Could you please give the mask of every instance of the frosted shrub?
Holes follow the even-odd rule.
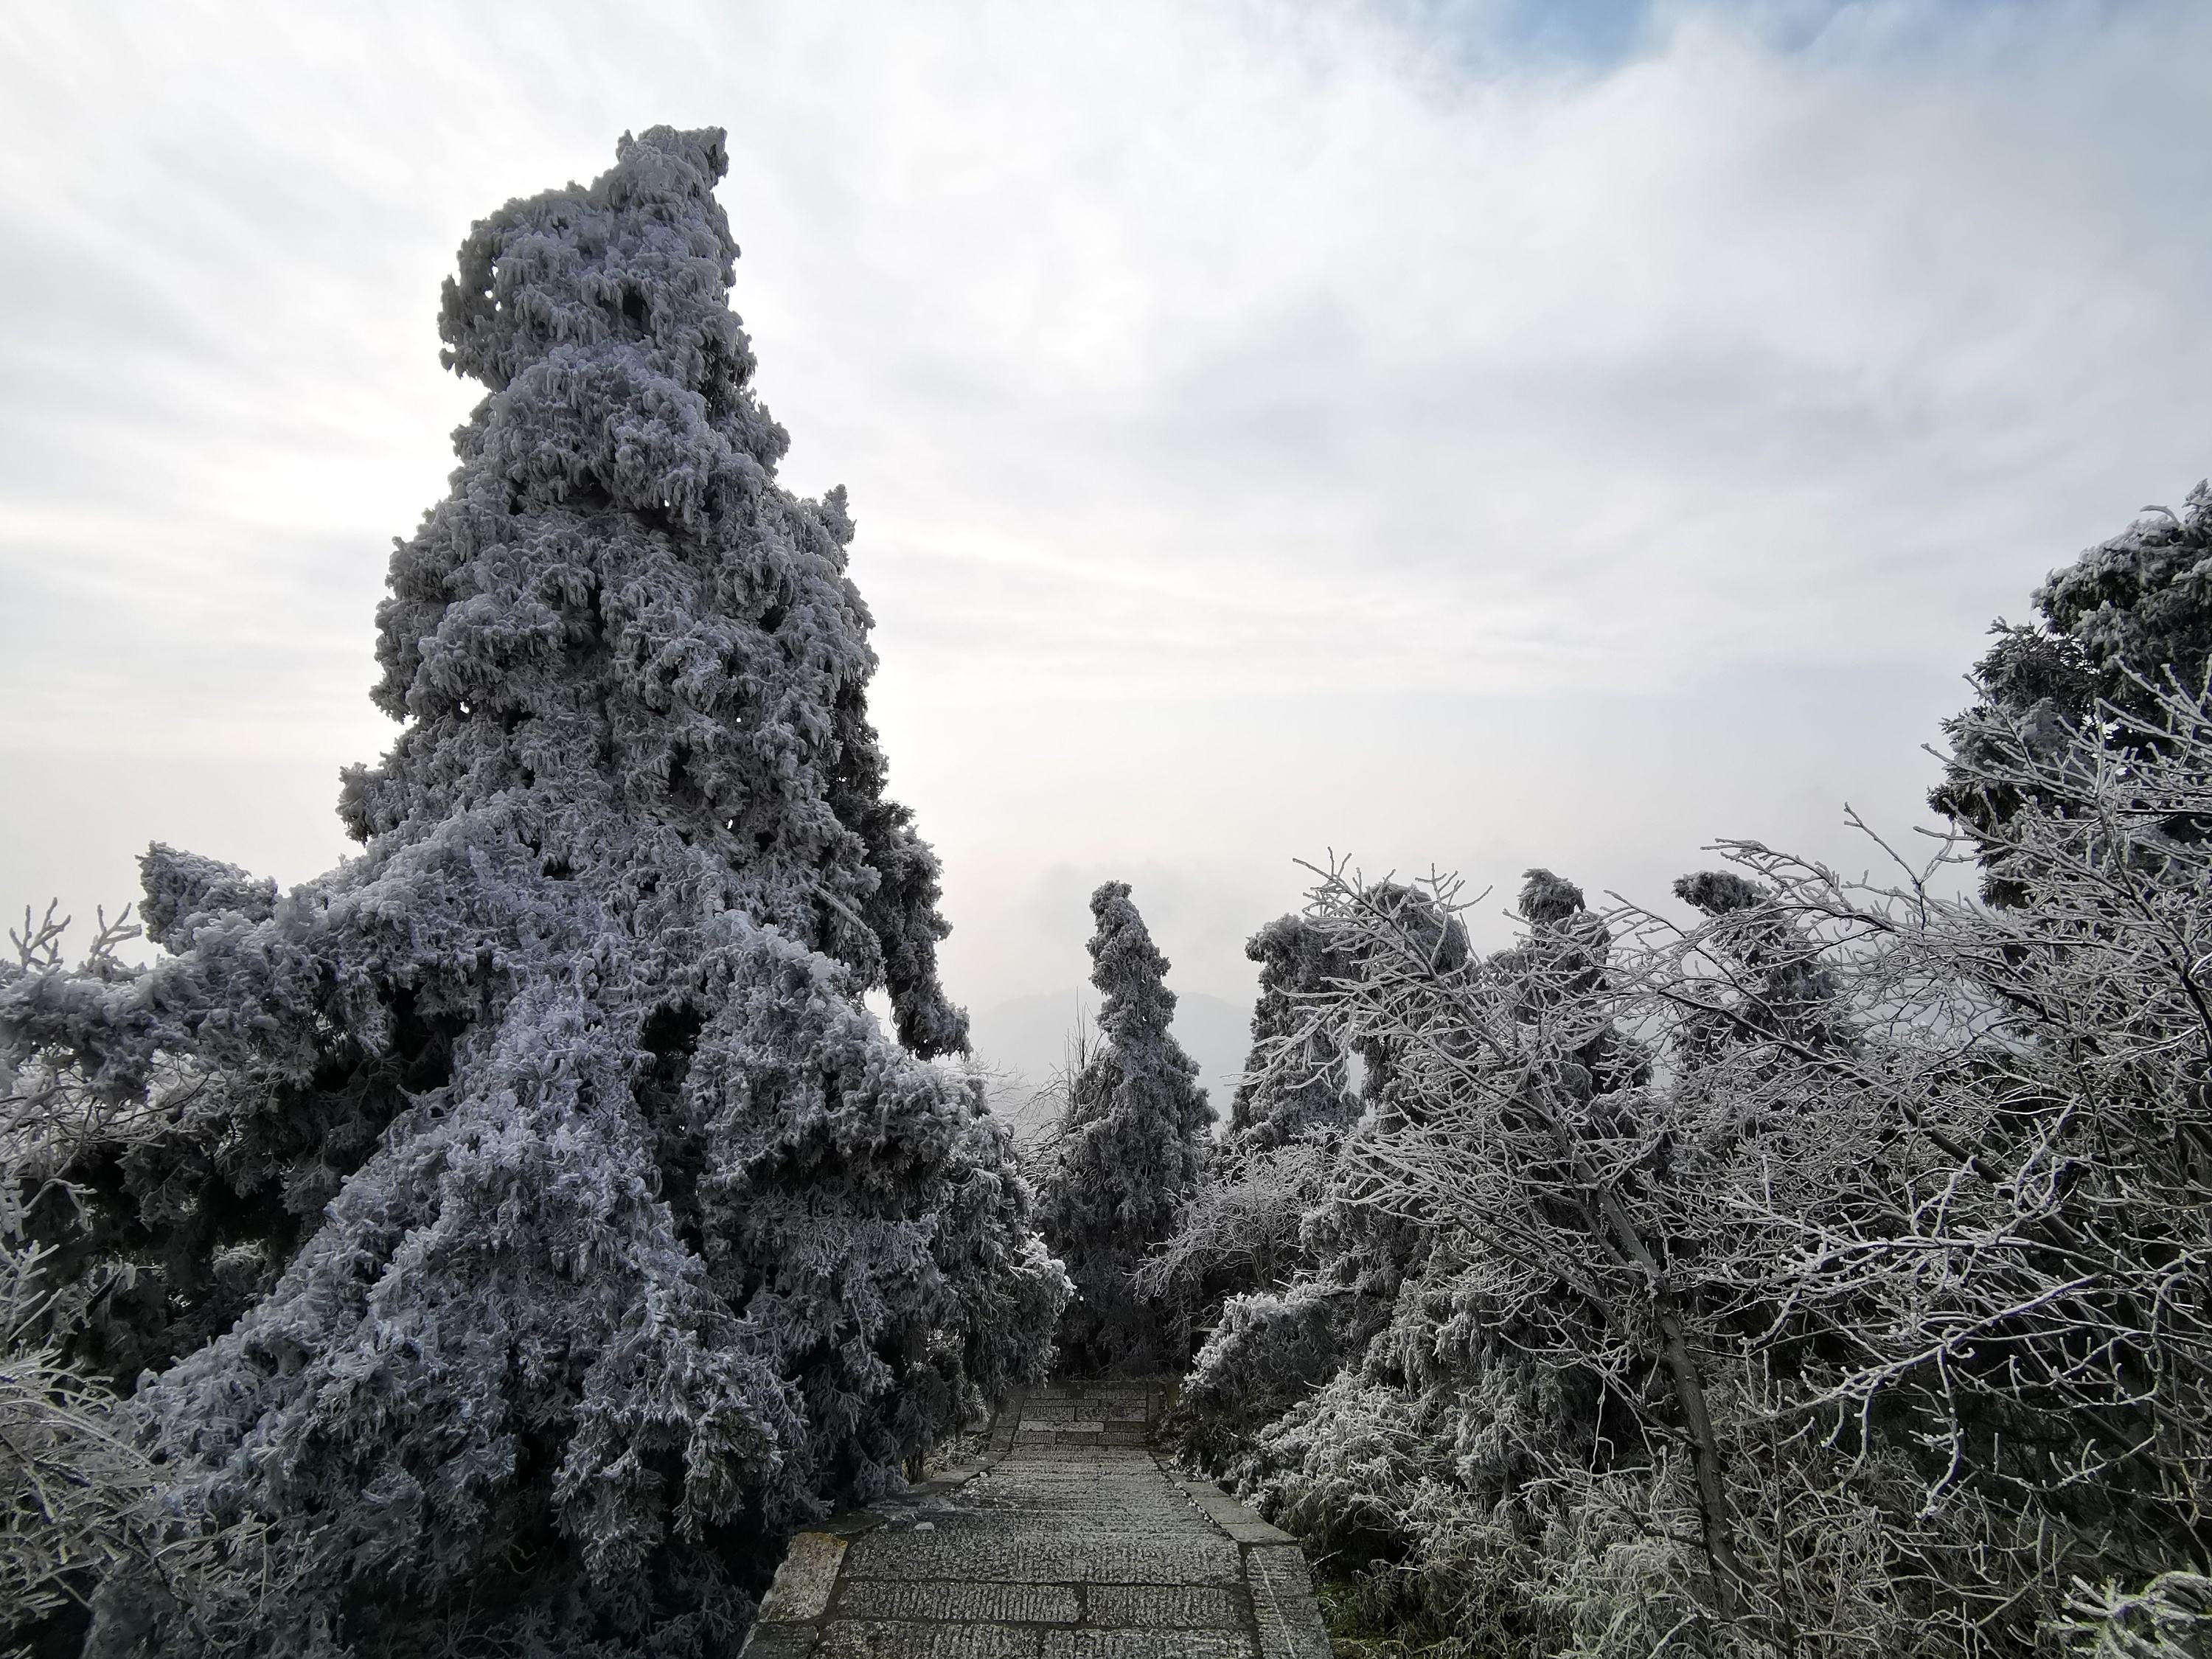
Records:
[[[1249,1433],[1353,1359],[1384,1323],[1406,1273],[1429,1249],[1425,1233],[1355,1200],[1360,1181],[1340,1165],[1346,1133],[1365,1113],[1389,1113],[1395,1054],[1389,1042],[1354,1038],[1339,1018],[1341,982],[1362,971],[1362,958],[1313,918],[1285,916],[1261,929],[1246,945],[1261,970],[1250,1052],[1236,1097],[1228,1141],[1179,1215],[1176,1228],[1136,1276],[1138,1291],[1186,1332],[1207,1333],[1182,1397],[1179,1420],[1186,1452],[1217,1473]],[[1439,953],[1457,961],[1467,951],[1465,930],[1419,891],[1386,883],[1375,891]],[[1358,1060],[1364,1083],[1352,1087],[1352,1059]]]
[[[2212,720],[2203,697],[2142,686],[2130,709],[2107,703],[2082,739],[2053,751],[2035,723],[1989,710],[1972,726],[1974,775],[2020,804],[1972,848],[2006,884],[1995,908],[1947,896],[1956,854],[1879,888],[1747,844],[1735,851],[1798,928],[1826,945],[1860,1033],[1850,1046],[1758,1035],[1700,1081],[1684,1151],[1729,1222],[1706,1257],[1717,1304],[1776,1357],[1800,1347],[1790,1413],[1872,1449],[1918,1445],[1911,1506],[1931,1515],[1979,1506],[1976,1550],[1922,1544],[1903,1523],[1892,1533],[1897,1571],[1990,1621],[2055,1619],[2073,1577],[2143,1581],[2208,1558],[2202,1510],[2212,1460],[2212,1021],[2199,979],[2212,939]],[[1667,1008],[1704,1019],[1730,1003],[1683,966],[1701,945],[1645,924],[1651,951],[1638,976]]]
[[[1330,1380],[1341,1364],[1341,1342],[1331,1287],[1303,1279],[1285,1291],[1233,1295],[1222,1307],[1194,1360],[1178,1405],[1184,1420],[1185,1450],[1202,1465],[1217,1470],[1231,1463],[1253,1434],[1287,1412],[1308,1392]]]
[[[1547,1510],[1478,1501],[1469,1491],[1460,1437],[1492,1401],[1447,1390],[1411,1391],[1345,1372],[1262,1432],[1233,1471],[1255,1502],[1320,1548],[1348,1589],[1345,1607],[1352,1624],[1389,1629],[1442,1659],[1553,1652],[1565,1625],[1542,1599],[1541,1551]]]
[[[712,191],[726,165],[720,133],[651,130],[596,182],[512,203],[471,230],[442,303],[446,362],[487,389],[458,436],[452,489],[392,555],[374,699],[403,728],[383,763],[348,772],[340,811],[362,853],[287,894],[216,861],[157,847],[144,860],[148,932],[166,954],[134,976],[28,972],[0,987],[0,1040],[17,1062],[71,1066],[98,1101],[155,1109],[160,1133],[90,1139],[58,1173],[89,1196],[30,1217],[51,1246],[128,1272],[141,1292],[97,1354],[120,1382],[153,1367],[133,1401],[172,1511],[207,1528],[259,1526],[283,1585],[249,1645],[267,1652],[693,1653],[737,1637],[785,1532],[825,1502],[878,1494],[981,1398],[1041,1371],[1066,1283],[1038,1245],[1006,1138],[973,1087],[920,1058],[964,1048],[964,1021],[936,981],[937,863],[893,800],[866,708],[869,615],[847,571],[853,529],[842,492],[805,502],[775,482],[786,438],[753,396],[751,348],[726,301],[738,250]],[[123,1570],[101,1591],[91,1652],[186,1654],[202,1639],[159,1576]],[[879,1030],[860,998],[887,988],[900,1040]]]
[[[72,1363],[63,1345],[80,1328],[85,1291],[49,1280],[55,1252],[27,1234],[26,1206],[72,1198],[56,1173],[83,1136],[118,1132],[72,1077],[34,1062],[24,1068],[0,1067],[0,1644],[26,1636],[92,1587],[100,1574],[145,1545],[157,1520],[150,1503],[156,1474],[116,1395],[81,1363]],[[61,967],[60,942],[68,923],[49,908],[44,922],[10,934],[18,960],[0,966],[0,985]],[[131,972],[112,951],[136,928],[101,926],[80,973],[123,978]]]
[[[1232,1137],[1228,1147],[1208,1159],[1205,1174],[1177,1212],[1173,1231],[1137,1267],[1131,1282],[1133,1293],[1178,1333],[1187,1352],[1192,1333],[1214,1325],[1228,1301],[1256,1290],[1280,1290],[1310,1261],[1302,1238],[1305,1218],[1324,1195],[1334,1149],[1325,1138],[1305,1138],[1259,1150]]]
[[[1247,943],[1245,954],[1260,965],[1260,990],[1251,1024],[1253,1042],[1233,1100],[1226,1141],[1183,1205],[1171,1233],[1135,1274],[1135,1292],[1178,1331],[1184,1351],[1221,1319],[1231,1299],[1281,1288],[1311,1261],[1303,1239],[1307,1217],[1323,1199],[1337,1141],[1362,1109],[1340,1036],[1316,1017],[1315,993],[1346,965],[1329,957],[1321,936],[1300,917],[1284,916],[1261,928]],[[1310,1377],[1310,1358],[1267,1385],[1297,1389],[1320,1380],[1333,1365]],[[1231,1395],[1218,1389],[1186,1395],[1185,1403],[1203,1413],[1208,1397],[1228,1403]],[[1244,1431],[1226,1423],[1205,1432],[1211,1439]],[[1249,1414],[1239,1405],[1238,1424]]]
[[[1231,1105],[1231,1146],[1237,1152],[1258,1152],[1307,1137],[1346,1128],[1360,1115],[1361,1101],[1352,1087],[1342,1035],[1317,1017],[1316,994],[1350,968],[1331,951],[1326,937],[1301,917],[1287,915],[1261,929],[1246,943],[1246,956],[1260,965],[1259,991],[1251,1023],[1253,1045]]]
[[[2079,1584],[2057,1628],[2071,1650],[2095,1659],[2197,1659],[2212,1627],[2212,1576],[2185,1570],[2161,1573],[2136,1590],[2124,1590],[2110,1583],[2098,1587]]]
[[[2100,709],[2067,746],[1992,707],[1974,718],[1972,775],[2015,807],[1888,882],[1856,881],[1747,842],[1677,890],[1703,916],[1689,927],[1632,908],[1598,917],[1568,884],[1538,872],[1522,892],[1523,939],[1487,959],[1449,953],[1397,890],[1329,874],[1307,915],[1352,964],[1323,994],[1327,1018],[1386,1058],[1387,1092],[1346,1141],[1309,1231],[1315,1259],[1269,1311],[1345,1288],[1370,1241],[1413,1228],[1385,1322],[1346,1348],[1337,1378],[1215,1460],[1272,1512],[1358,1563],[1370,1608],[1486,1652],[1998,1655],[2066,1639],[2146,1654],[2199,1638],[2191,1586],[2212,1556],[2203,1519],[2212,1446],[2212,1007],[2202,980],[2212,943],[2212,705],[2170,683]],[[1205,1348],[1190,1389],[1234,1389],[1264,1310],[1242,1305]],[[1977,863],[2004,872],[2000,904],[1956,896]]]
[[[83,1264],[33,1235],[32,1217],[92,1201],[64,1172],[88,1145],[130,1145],[159,1133],[163,1118],[142,1103],[107,1102],[88,1089],[75,1067],[33,1056],[21,1066],[0,1062],[0,1650],[47,1651],[75,1641],[82,1601],[106,1573],[123,1565],[160,1577],[201,1630],[234,1631],[250,1622],[275,1587],[253,1527],[234,1527],[216,1533],[178,1524],[159,1500],[161,1471],[143,1444],[129,1407],[79,1352],[134,1288],[127,1267]],[[62,942],[70,922],[50,906],[43,921],[9,933],[17,960],[0,964],[0,986],[63,969]],[[115,924],[102,918],[76,975],[112,985],[138,973],[115,952],[139,932],[126,912]],[[188,1076],[175,1092],[190,1095]]]

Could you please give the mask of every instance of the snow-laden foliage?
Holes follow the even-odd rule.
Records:
[[[64,1252],[34,1237],[28,1220],[40,1207],[76,1205],[88,1198],[64,1173],[90,1143],[123,1144],[159,1132],[162,1119],[140,1102],[102,1100],[73,1067],[31,1055],[21,1066],[0,1055],[0,1652],[40,1654],[76,1650],[83,1633],[83,1598],[121,1564],[161,1578],[208,1633],[246,1629],[279,1583],[252,1523],[214,1532],[174,1527],[161,1499],[161,1473],[125,1401],[72,1350],[104,1306],[132,1289],[128,1265],[110,1262],[69,1272]],[[0,986],[61,969],[68,921],[50,906],[43,921],[9,933],[16,959],[0,963]],[[117,952],[140,932],[126,911],[115,923],[102,916],[77,975],[117,982],[137,972]]]
[[[122,1133],[67,1075],[34,1063],[20,1069],[0,1060],[0,1644],[10,1650],[58,1620],[111,1567],[131,1554],[151,1530],[156,1474],[116,1395],[64,1352],[64,1341],[79,1328],[82,1308],[101,1287],[48,1282],[54,1251],[29,1237],[25,1211],[59,1182],[70,1144],[86,1133]],[[17,960],[0,964],[0,985],[61,966],[60,941],[68,924],[50,907],[44,922],[9,933]],[[128,973],[113,951],[137,929],[103,921],[81,973]]]
[[[853,527],[841,491],[810,503],[775,483],[785,438],[750,392],[751,349],[726,302],[738,250],[712,191],[726,165],[721,134],[656,129],[623,143],[599,180],[510,204],[471,232],[441,308],[447,363],[489,390],[458,435],[452,490],[392,556],[374,699],[404,727],[383,763],[347,774],[340,811],[363,853],[287,894],[216,861],[156,847],[144,860],[148,931],[167,953],[141,974],[25,973],[0,988],[0,1036],[17,1060],[71,1068],[94,1097],[152,1112],[159,1132],[81,1145],[58,1172],[80,1198],[36,1206],[28,1224],[74,1265],[127,1268],[77,1351],[123,1382],[153,1366],[136,1400],[179,1527],[259,1526],[285,1588],[248,1644],[266,1654],[695,1652],[732,1638],[784,1532],[825,1501],[875,1495],[981,1399],[1040,1370],[1066,1285],[1031,1229],[1028,1194],[978,1091],[921,1058],[964,1048],[964,1021],[936,981],[938,866],[894,801],[866,706],[870,617],[846,570]],[[192,1652],[191,1612],[155,1575],[123,1571],[101,1592],[92,1652]],[[887,988],[903,1048],[860,1006],[874,986]]]
[[[1196,1186],[1207,1155],[1212,1115],[1194,1062],[1170,1034],[1176,998],[1164,983],[1170,964],[1153,943],[1125,883],[1109,881],[1092,893],[1091,982],[1101,994],[1097,1046],[1073,1081],[1052,1167],[1042,1186],[1039,1209],[1046,1238],[1066,1265],[1077,1292],[1060,1323],[1062,1362],[1075,1369],[1144,1370],[1185,1359],[1180,1337],[1132,1285],[1147,1253],[1173,1231],[1180,1206]]]
[[[1371,945],[1364,975],[1339,985],[1337,1012],[1398,1045],[1395,1104],[1344,1143],[1334,1200],[1419,1230],[1386,1324],[1304,1399],[1336,1286],[1327,1258],[1283,1292],[1231,1303],[1188,1382],[1199,1451],[1275,1513],[1334,1550],[1397,1564],[1367,1580],[1370,1608],[1488,1652],[2006,1653],[2058,1626],[2078,1581],[2137,1585],[2202,1563],[2212,1382],[2212,1187],[2204,1179],[2206,1027],[2185,982],[2212,927],[2212,872],[2186,843],[2148,846],[2142,833],[2174,811],[2212,808],[2212,712],[2179,704],[2168,710],[2174,769],[2062,779],[2015,744],[2014,780],[2071,794],[2066,817],[2016,815],[2009,833],[2033,903],[1999,911],[1944,898],[1935,878],[1872,891],[1752,847],[1737,848],[1745,884],[1688,883],[1715,910],[1696,928],[1523,905],[1529,930],[1515,949],[1441,973],[1419,950],[1388,953],[1396,922],[1352,880],[1322,890],[1316,919]]]
[[[1246,943],[1246,956],[1260,965],[1259,992],[1251,1023],[1253,1042],[1244,1073],[1231,1103],[1230,1145],[1240,1152],[1276,1147],[1317,1131],[1342,1130],[1358,1116],[1362,1103],[1351,1085],[1346,1053],[1338,1035],[1311,1019],[1308,1006],[1314,993],[1348,969],[1334,958],[1317,933],[1297,915],[1285,915],[1261,928]]]
[[[1386,1121],[1393,1113],[1397,1048],[1389,1039],[1351,1030],[1340,1016],[1343,985],[1365,971],[1372,951],[1346,943],[1310,917],[1285,917],[1260,930],[1247,950],[1263,966],[1251,1050],[1237,1098],[1243,1120],[1179,1213],[1176,1231],[1146,1262],[1134,1280],[1139,1292],[1187,1338],[1209,1332],[1178,1411],[1188,1448],[1204,1461],[1220,1462],[1261,1423],[1319,1384],[1363,1349],[1385,1322],[1405,1274],[1431,1247],[1425,1231],[1349,1199],[1340,1157],[1347,1130],[1364,1115]],[[1463,962],[1468,951],[1465,928],[1420,890],[1387,881],[1367,890],[1417,947],[1445,963]],[[1347,1056],[1357,1056],[1364,1082],[1352,1091]]]
[[[1170,1237],[1139,1267],[1133,1285],[1186,1354],[1194,1346],[1194,1332],[1213,1327],[1230,1299],[1282,1288],[1310,1261],[1304,1241],[1307,1214],[1323,1199],[1334,1142],[1363,1109],[1341,1035],[1312,1016],[1313,994],[1349,965],[1333,957],[1303,918],[1287,915],[1261,927],[1246,944],[1246,955],[1260,965],[1260,991],[1251,1023],[1252,1047],[1232,1103],[1228,1135],[1182,1204]],[[1203,1417],[1210,1406],[1202,1399],[1189,1403]]]
[[[2178,515],[2167,507],[2150,507],[2123,533],[2086,551],[2035,591],[2036,623],[1994,627],[1998,638],[1975,671],[1979,699],[1946,726],[1954,753],[1930,803],[1972,831],[2001,824],[2019,805],[2017,789],[1984,775],[2000,756],[1984,752],[1984,733],[1992,725],[2021,729],[2045,758],[2056,757],[2088,730],[2098,730],[2104,742],[2124,746],[2158,742],[2156,699],[2168,687],[2202,692],[2212,667],[2212,484],[2199,483]],[[2002,843],[1994,842],[1984,852],[1986,891],[1999,902],[2019,896],[2003,869]]]
[[[1343,1560],[1375,1562],[1355,1597],[1375,1619],[1463,1654],[2008,1655],[2039,1650],[2182,1655],[2212,1634],[2212,1033],[2211,698],[2142,672],[2052,740],[2049,720],[1988,694],[1958,726],[1952,777],[2006,805],[1921,865],[1859,882],[1748,842],[1676,887],[1694,922],[1625,908],[1599,916],[1568,882],[1536,872],[1521,895],[1522,939],[1488,958],[1440,944],[1449,883],[1425,910],[1341,871],[1321,883],[1304,918],[1346,968],[1306,999],[1312,1018],[1382,1061],[1383,1085],[1335,1153],[1291,1283],[1224,1307],[1186,1386],[1191,1450]],[[2004,872],[1998,903],[1955,896],[1977,865]]]

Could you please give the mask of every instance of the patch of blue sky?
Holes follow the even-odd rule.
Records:
[[[1778,54],[1794,54],[1855,40],[1899,47],[2032,9],[2069,15],[2076,21],[2158,6],[2164,0],[1365,0],[1365,10],[1399,32],[1422,58],[1463,73],[1493,73],[1536,64],[1569,64],[1602,73],[1662,49],[1674,24],[1692,15],[1732,23]]]
[[[1464,72],[1493,72],[1532,61],[1565,61],[1602,71],[1638,56],[1652,36],[1655,0],[1370,0],[1370,10],[1401,33],[1421,57]]]
[[[1537,56],[1562,58],[1597,68],[1608,68],[1637,56],[1650,40],[1653,9],[1650,0],[1511,0],[1497,9],[1498,39],[1510,50]]]

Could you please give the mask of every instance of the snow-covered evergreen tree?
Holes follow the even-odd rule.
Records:
[[[653,128],[597,181],[512,203],[471,230],[441,307],[446,363],[489,388],[458,436],[452,490],[392,556],[374,700],[404,726],[384,763],[347,774],[340,811],[363,854],[286,895],[216,861],[155,848],[145,861],[149,933],[169,953],[138,975],[24,976],[0,989],[0,1040],[73,1066],[106,1097],[155,1095],[167,1133],[85,1153],[70,1171],[91,1218],[46,1218],[59,1246],[132,1260],[143,1287],[101,1337],[112,1370],[167,1364],[137,1394],[178,1513],[212,1526],[258,1522],[282,1584],[252,1644],[266,1653],[416,1653],[447,1643],[535,1654],[692,1653],[731,1638],[782,1532],[824,1499],[869,1498],[979,1398],[1041,1370],[1066,1284],[1036,1237],[1006,1137],[974,1089],[921,1058],[965,1048],[964,1019],[937,981],[938,864],[895,801],[866,706],[871,618],[846,569],[853,528],[842,491],[805,502],[775,481],[787,439],[751,392],[752,351],[726,301],[738,250],[712,192],[726,164],[721,133]],[[103,1592],[92,1648],[100,1654],[193,1652],[194,1618],[150,1578],[122,1577]],[[886,987],[902,1049],[860,1005]]]
[[[2036,623],[1994,629],[1999,638],[1974,671],[1979,699],[1945,726],[1954,751],[1930,805],[1984,838],[1984,875],[1987,895],[1998,902],[2018,902],[2025,890],[2004,874],[1998,829],[2021,808],[2018,793],[1990,781],[2016,739],[2046,758],[2056,758],[2085,737],[2126,750],[2161,746],[2160,693],[2170,685],[2189,695],[2203,693],[2212,663],[2212,483],[2199,482],[2178,514],[2163,507],[2150,507],[2124,532],[2086,551],[2035,590]],[[2202,836],[2204,827],[2175,824],[2178,833]]]
[[[1097,1021],[1103,1043],[1075,1082],[1057,1162],[1045,1182],[1039,1206],[1046,1237],[1066,1266],[1078,1293],[1061,1322],[1062,1361],[1079,1370],[1141,1370],[1182,1361],[1155,1310],[1133,1291],[1132,1278],[1150,1250],[1172,1231],[1179,1207],[1195,1187],[1207,1156],[1212,1115],[1194,1063],[1170,1032],[1176,998],[1164,984],[1170,964],[1154,944],[1123,882],[1100,884],[1090,900],[1097,928],[1088,947],[1093,962],[1092,983],[1103,996]]]

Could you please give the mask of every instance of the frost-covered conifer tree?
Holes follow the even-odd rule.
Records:
[[[823,1499],[870,1497],[976,1400],[1042,1368],[1066,1283],[1037,1241],[1005,1136],[971,1089],[919,1058],[964,1048],[964,1020],[937,981],[938,864],[894,801],[866,708],[870,617],[847,571],[853,528],[842,491],[801,501],[775,481],[786,440],[750,391],[753,354],[726,300],[738,251],[712,190],[726,166],[721,134],[652,129],[597,181],[512,203],[471,230],[442,301],[445,362],[488,390],[458,437],[452,490],[392,556],[374,697],[404,728],[383,763],[348,773],[340,811],[363,853],[286,895],[229,866],[157,847],[144,860],[149,933],[168,953],[142,974],[25,975],[0,988],[0,1037],[114,1099],[152,1095],[167,1133],[85,1152],[68,1171],[90,1219],[45,1218],[58,1247],[130,1260],[139,1287],[101,1339],[111,1370],[166,1364],[137,1395],[181,1517],[263,1528],[275,1596],[251,1641],[260,1653],[696,1653],[731,1640],[781,1533]],[[94,1652],[186,1654],[207,1644],[191,1612],[149,1578],[122,1576],[102,1592]],[[902,1048],[860,1005],[886,987]]]
[[[1976,667],[1977,702],[1945,725],[1954,751],[1930,805],[1984,839],[1985,888],[1992,900],[2017,903],[2025,891],[2003,874],[1998,830],[2022,805],[2017,792],[1991,782],[2016,737],[2051,760],[2085,737],[2126,748],[2160,745],[2161,692],[2171,684],[2187,695],[2203,692],[2212,662],[2212,483],[2199,482],[2179,514],[2150,507],[2124,532],[2088,550],[2035,590],[2036,623],[1996,627],[1998,640]]]
[[[1040,1207],[1046,1237],[1066,1265],[1077,1293],[1060,1326],[1062,1359],[1074,1368],[1140,1370],[1177,1361],[1152,1310],[1133,1291],[1131,1279],[1148,1252],[1173,1230],[1178,1207],[1195,1186],[1204,1164],[1212,1115],[1193,1062],[1170,1033],[1176,999],[1163,982],[1170,964],[1154,945],[1124,882],[1099,885],[1090,902],[1097,928],[1088,947],[1093,962],[1092,983],[1103,996],[1097,1023],[1103,1043],[1075,1082],[1057,1163],[1045,1183]]]

